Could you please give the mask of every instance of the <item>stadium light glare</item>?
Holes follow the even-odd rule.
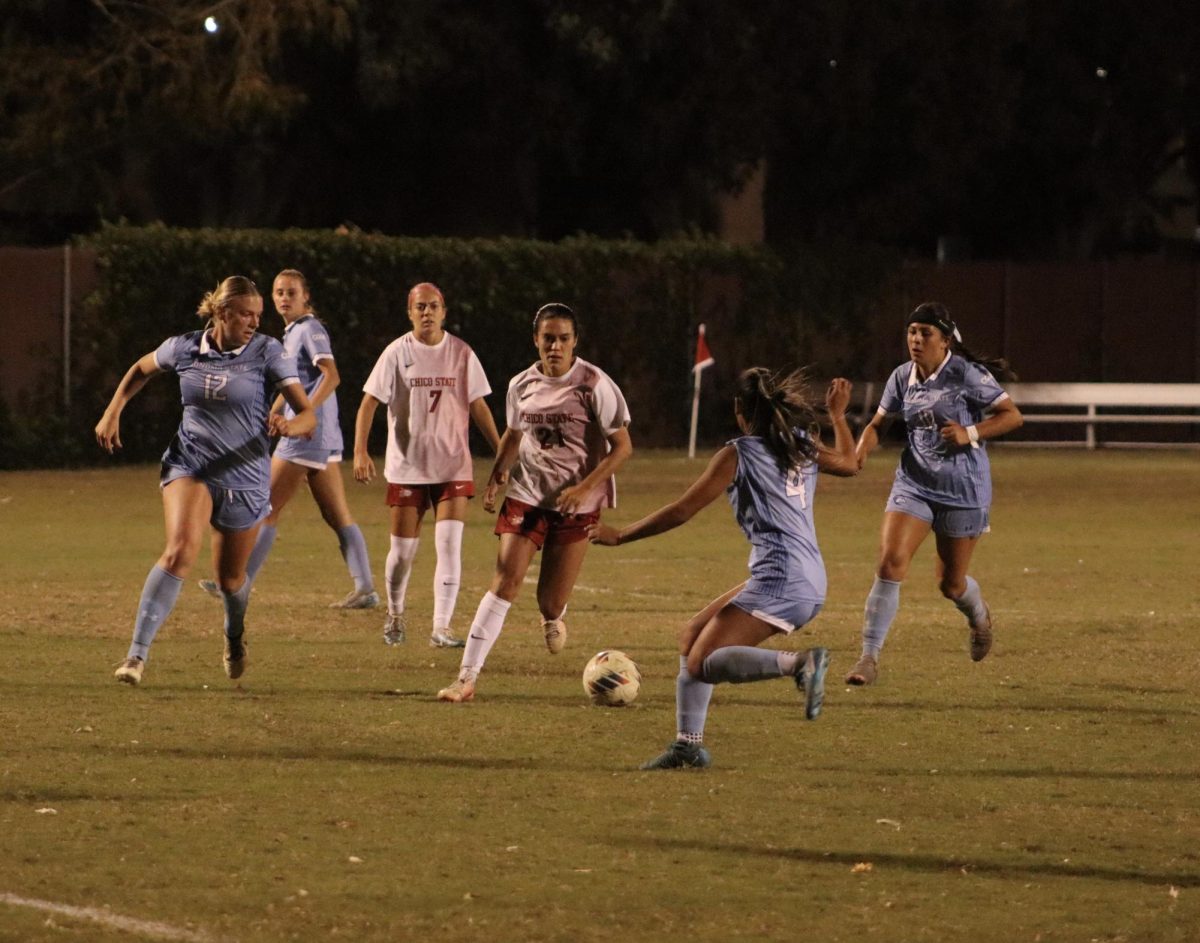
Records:
[[[210,34],[214,34],[218,32],[221,26],[214,16],[208,16],[204,21],[204,29]]]

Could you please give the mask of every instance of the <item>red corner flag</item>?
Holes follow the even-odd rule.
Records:
[[[707,346],[705,326],[701,323],[699,326],[694,365],[692,369],[694,379],[688,452],[689,458],[695,458],[701,379],[702,371],[716,363]]]
[[[699,324],[698,335],[693,372],[697,373],[708,367],[713,365],[715,361],[710,352],[706,340],[706,330],[704,324]]]

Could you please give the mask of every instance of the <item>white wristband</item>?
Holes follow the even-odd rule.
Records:
[[[970,425],[965,427],[969,440],[972,445],[978,444],[980,437],[976,425]]]

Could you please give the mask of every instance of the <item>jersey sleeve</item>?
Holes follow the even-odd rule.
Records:
[[[270,337],[265,354],[265,375],[275,389],[279,389],[290,384],[299,382],[295,358],[287,352],[281,343]]]
[[[631,421],[627,405],[622,393],[617,385],[606,375],[601,373],[593,391],[593,401],[597,423],[606,437],[629,425]]]
[[[467,399],[468,403],[487,396],[492,392],[482,365],[473,350],[468,349],[468,353],[466,369]]]
[[[153,351],[156,364],[162,371],[177,372],[179,352],[183,349],[186,339],[186,335],[168,337]]]
[[[1008,395],[995,379],[989,370],[977,363],[968,363],[964,372],[964,382],[965,398],[970,405],[982,411],[1003,397]]]
[[[310,329],[304,332],[301,338],[301,348],[311,362],[315,364],[324,359],[334,359],[331,341],[327,329],[324,324],[319,321],[315,321]]]
[[[524,375],[523,373],[513,378],[509,385],[506,395],[505,407],[506,411],[506,427],[520,430],[518,399],[518,394],[520,387],[519,382]]]
[[[884,415],[892,415],[902,411],[904,402],[903,395],[907,364],[895,369],[885,384],[877,411]]]
[[[396,359],[396,348],[394,342],[385,349],[376,362],[363,387],[363,391],[383,403],[390,403],[394,394],[397,371],[394,366]]]

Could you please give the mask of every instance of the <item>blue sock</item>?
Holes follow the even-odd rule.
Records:
[[[782,677],[784,673],[780,664],[779,652],[748,646],[729,646],[716,649],[703,662],[703,679],[711,685],[724,682],[736,684]]]
[[[981,625],[987,621],[986,609],[980,588],[976,581],[969,574],[966,578],[966,589],[962,595],[953,601],[955,605],[967,618],[971,625]]]
[[[238,639],[244,634],[244,618],[248,603],[252,583],[248,577],[236,592],[221,591],[225,609],[225,620],[224,631],[226,636],[231,639]]]
[[[373,582],[366,543],[358,524],[350,524],[337,530],[340,550],[355,584],[356,591],[370,591],[373,587]]]
[[[254,546],[248,559],[246,578],[248,583],[253,583],[270,552],[276,539],[277,527],[264,523],[259,529]]]
[[[183,580],[171,574],[155,564],[146,578],[139,602],[132,640],[128,655],[145,661],[148,657],[148,649],[159,629],[173,610],[183,585]]]
[[[686,656],[680,656],[680,669],[676,683],[677,701],[676,710],[678,739],[698,743],[702,741],[707,711],[713,688],[711,684],[692,678],[686,667]]]
[[[886,580],[876,577],[865,603],[862,633],[863,643],[863,654],[877,658],[896,615],[899,604],[900,582]]]

